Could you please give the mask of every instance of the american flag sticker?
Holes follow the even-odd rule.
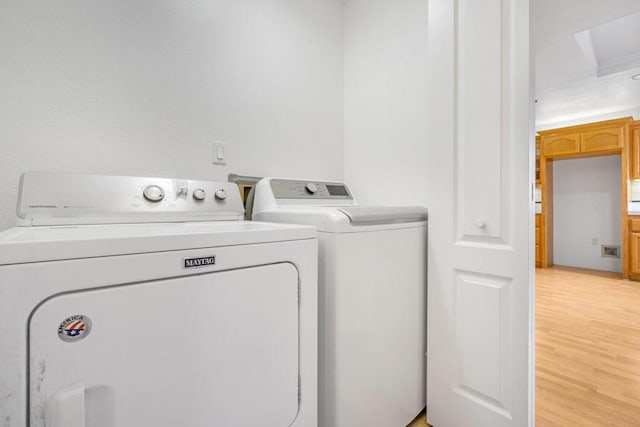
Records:
[[[84,339],[90,333],[92,326],[91,320],[86,315],[71,315],[59,324],[57,332],[60,339],[66,342],[75,342]]]

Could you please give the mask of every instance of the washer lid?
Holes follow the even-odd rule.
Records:
[[[337,233],[352,233],[387,230],[401,228],[425,227],[427,219],[427,209],[423,207],[356,207],[302,206],[296,205],[294,206],[283,206],[268,210],[264,210],[253,214],[253,220],[282,223],[315,225],[320,232]]]
[[[385,224],[392,224],[412,222],[427,221],[428,217],[428,212],[426,208],[418,206],[396,207],[374,207],[353,206],[349,207],[340,207],[338,210],[348,216],[351,224],[356,225]]]
[[[264,243],[308,239],[315,238],[316,232],[313,227],[297,225],[275,224],[246,221],[216,221],[209,222],[100,225],[37,227],[16,227],[0,233],[0,265],[132,254]]]

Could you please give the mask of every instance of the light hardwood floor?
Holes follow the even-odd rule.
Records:
[[[537,427],[600,426],[640,426],[640,282],[621,281],[616,274],[561,267],[536,270],[536,423]]]

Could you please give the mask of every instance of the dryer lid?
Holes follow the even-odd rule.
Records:
[[[247,221],[212,221],[207,222],[90,225],[41,227],[16,227],[0,232],[0,265],[87,258],[95,257],[127,255],[145,253],[257,244],[312,239],[316,237],[316,230],[309,226],[263,223]]]

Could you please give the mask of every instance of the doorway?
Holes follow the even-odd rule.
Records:
[[[553,188],[553,215],[550,219],[553,223],[553,252],[555,265],[619,273],[619,278],[622,272],[621,250],[622,244],[621,221],[621,195],[620,180],[621,172],[620,155],[610,155],[585,158],[558,159],[554,161]]]
[[[532,24],[536,74],[536,130],[541,134],[562,128],[569,129],[556,139],[553,153],[539,161],[542,185],[538,235],[539,267],[535,272],[536,300],[536,391],[536,424],[544,426],[591,425],[637,425],[640,406],[640,352],[635,344],[640,341],[640,285],[625,279],[634,276],[630,224],[627,204],[633,197],[632,169],[636,164],[629,129],[617,133],[609,126],[612,143],[606,147],[607,156],[594,156],[593,150],[604,140],[593,137],[592,129],[574,130],[581,125],[628,117],[630,128],[640,119],[640,83],[632,78],[640,73],[640,63],[628,60],[640,54],[640,3],[625,1],[599,2],[590,0],[562,2],[538,0],[532,2],[534,12]],[[594,145],[587,147],[589,138]]]

